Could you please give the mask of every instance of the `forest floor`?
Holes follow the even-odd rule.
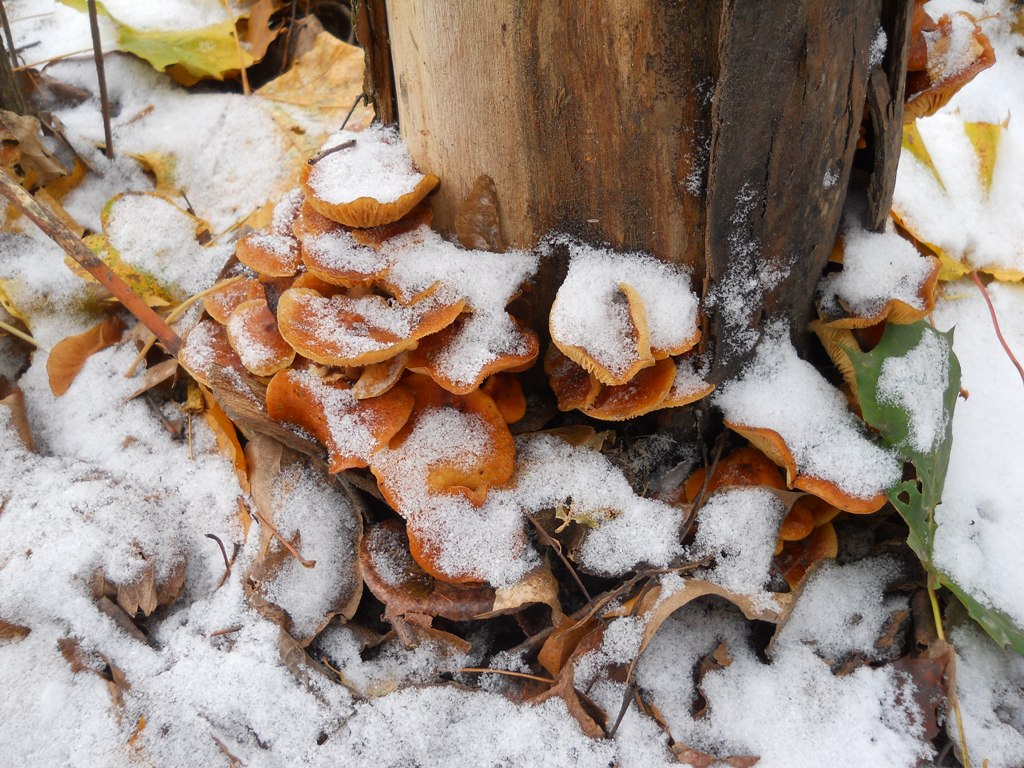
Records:
[[[827,523],[839,555],[817,563],[793,591],[773,560],[781,524],[796,496],[758,488],[731,488],[710,495],[696,514],[695,537],[677,540],[684,508],[637,492],[664,489],[703,463],[700,448],[624,432],[615,450],[593,429],[574,447],[550,435],[517,435],[518,486],[490,492],[495,515],[525,512],[537,534],[497,552],[485,523],[445,562],[457,571],[486,575],[485,606],[470,621],[400,610],[358,553],[389,514],[381,497],[328,481],[316,462],[282,457],[254,436],[244,455],[234,425],[158,347],[139,359],[148,332],[81,275],[57,244],[9,206],[0,232],[0,321],[23,336],[0,332],[0,764],[49,765],[711,765],[723,766],[948,766],[964,761],[963,740],[973,766],[1024,767],[1024,12],[1007,0],[931,0],[932,16],[968,10],[991,38],[997,63],[917,126],[926,152],[903,152],[895,205],[919,241],[940,245],[946,260],[931,321],[935,330],[954,329],[952,350],[963,374],[957,386],[944,336],[922,323],[895,365],[875,371],[879,408],[900,406],[905,452],[871,437],[838,393],[842,379],[822,354],[817,368],[800,360],[783,332],[762,341],[763,354],[710,399],[729,421],[767,424],[777,403],[818,403],[782,415],[811,420],[786,436],[791,447],[818,440],[806,462],[861,462],[863,477],[849,468],[820,470],[845,492],[875,472],[886,490],[900,481],[900,455],[917,466],[949,457],[942,502],[916,530],[943,585],[933,606],[907,527],[892,506],[870,515],[840,513]],[[67,144],[52,137],[19,150],[44,173],[50,159],[75,170],[40,187],[73,228],[103,254],[115,253],[133,288],[161,313],[181,305],[174,328],[183,335],[201,320],[203,301],[188,302],[226,274],[238,237],[270,226],[307,161],[340,125],[362,88],[362,53],[311,24],[293,30],[297,53],[249,96],[202,84],[188,88],[109,42],[105,62],[115,156],[108,158],[87,15],[53,0],[4,2],[21,60],[45,75],[40,97]],[[822,296],[876,299],[880,288],[899,296],[904,238],[894,230],[870,237],[857,224],[844,224],[845,265]],[[103,40],[125,39],[124,29],[169,29],[186,11],[194,26],[214,30],[226,20],[225,4],[106,2]],[[560,486],[584,543],[559,557],[523,499]],[[565,641],[555,667],[537,662],[562,609],[582,631]],[[247,45],[267,47],[276,37],[252,3]],[[495,264],[510,275],[535,256],[504,254]],[[419,571],[435,596],[467,595]],[[445,434],[454,445],[478,436],[447,424]],[[363,131],[373,117],[360,106],[347,123]],[[266,471],[292,472],[286,495]],[[275,482],[269,515],[258,489]],[[855,254],[883,254],[889,262],[857,262]],[[428,595],[408,592],[409,605],[426,606]],[[121,340],[100,342],[98,323]],[[420,236],[440,256],[448,245]]]

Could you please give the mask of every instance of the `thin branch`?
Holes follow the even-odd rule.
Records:
[[[221,636],[239,631],[242,629],[242,626],[232,626],[212,632],[209,636],[214,637]]]
[[[576,583],[588,602],[592,602],[593,598],[580,578],[575,569],[570,562],[565,556],[560,542],[552,537],[530,513],[525,516],[533,525],[542,541],[553,549]]]
[[[29,335],[14,326],[0,320],[0,329],[26,342],[34,347],[39,348],[39,344]]]
[[[102,285],[130,312],[154,333],[170,354],[175,355],[180,347],[181,341],[177,333],[100,259],[89,248],[63,221],[47,208],[41,205],[6,172],[0,173],[0,193],[5,197]]]
[[[724,449],[728,433],[725,429],[716,440],[715,450],[711,462],[707,467],[703,481],[686,520],[680,540],[685,540],[690,531],[705,500],[708,488]]]
[[[232,33],[239,59],[239,66],[241,79],[243,87],[243,94],[247,97],[251,95],[251,91],[248,79],[245,65],[244,54],[237,28],[237,21],[230,4],[229,0],[221,0],[222,4],[227,12],[232,24]]]
[[[3,30],[6,42],[7,50],[11,63],[12,71],[18,66],[14,43],[9,20],[5,7],[2,0],[0,0],[0,22],[2,22]]]
[[[108,159],[114,159],[114,150],[110,118],[110,107],[105,75],[102,47],[100,37],[96,0],[88,0],[88,9],[89,15],[94,57],[97,73],[105,139],[105,153]]]
[[[980,290],[988,308],[989,312],[996,335],[1007,356],[1010,360],[1017,370],[1023,384],[1024,382],[1024,369],[1011,350],[1002,333],[995,309],[986,287],[977,272],[972,270],[971,275],[972,279]]]
[[[313,165],[325,158],[340,151],[350,148],[356,144],[356,140],[348,140],[338,145],[321,151],[308,159],[307,162],[309,165]]]
[[[18,72],[36,68],[59,61],[73,57],[93,52],[92,47],[59,54],[51,57],[15,67],[13,71]]]
[[[339,130],[344,130],[349,120],[360,102],[367,103],[367,98],[365,93],[359,93],[353,103],[342,123]]]

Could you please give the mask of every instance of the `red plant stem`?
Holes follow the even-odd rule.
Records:
[[[41,205],[6,172],[0,172],[0,195],[4,196],[101,284],[130,312],[149,329],[172,355],[176,354],[181,344],[180,336],[118,276],[59,218],[47,208]]]
[[[996,335],[1006,354],[1017,370],[1024,385],[1024,369],[1011,350],[1002,333],[994,307],[986,287],[980,278],[976,270],[972,270],[970,274],[972,279],[980,290],[988,308]]]

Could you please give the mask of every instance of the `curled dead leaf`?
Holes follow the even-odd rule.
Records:
[[[65,338],[53,347],[48,357],[46,365],[51,390],[55,396],[61,396],[66,392],[91,355],[108,347],[119,341],[125,329],[123,321],[113,314],[83,333]]]

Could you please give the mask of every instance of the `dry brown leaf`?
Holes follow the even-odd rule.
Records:
[[[238,26],[242,28],[239,36],[251,56],[257,61],[262,60],[269,46],[278,36],[282,31],[284,27],[272,28],[270,24],[271,17],[279,8],[281,4],[273,0],[257,0],[247,10],[248,14],[247,18],[239,20]]]
[[[200,384],[199,386],[205,403],[204,417],[214,434],[220,451],[223,456],[231,461],[243,493],[248,493],[250,489],[250,481],[247,461],[245,453],[240,443],[235,425],[223,410],[211,392]]]
[[[83,333],[65,338],[52,348],[46,366],[51,390],[56,397],[64,394],[91,355],[108,347],[119,341],[125,328],[123,321],[113,314]]]
[[[11,639],[20,640],[27,636],[31,633],[31,629],[5,620],[0,617],[0,639]]]
[[[7,110],[0,110],[0,165],[10,169],[15,177],[28,189],[45,185],[67,173],[58,160],[46,149],[41,140],[42,128],[38,119],[31,116],[23,116]]]
[[[127,400],[131,400],[149,391],[164,382],[173,377],[177,371],[179,363],[176,359],[172,358],[153,366],[147,368],[140,387],[128,396]]]

